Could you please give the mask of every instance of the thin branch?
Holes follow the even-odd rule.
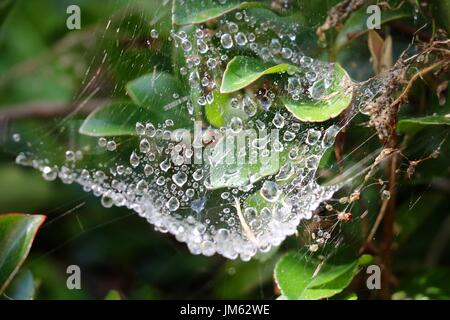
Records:
[[[17,120],[32,118],[45,119],[49,119],[60,116],[65,116],[73,112],[77,107],[77,105],[57,102],[33,102],[28,104],[13,106],[5,106],[0,109],[0,120],[8,120],[12,121]],[[83,108],[79,112],[83,114],[88,114],[90,113],[99,107],[106,104],[108,100],[90,100],[84,104]]]
[[[421,78],[428,73],[441,66],[448,65],[450,64],[450,60],[441,60],[421,70],[417,73],[409,80],[407,85],[399,96],[391,105],[391,107],[400,104],[405,98],[411,89],[415,81],[419,78]]]

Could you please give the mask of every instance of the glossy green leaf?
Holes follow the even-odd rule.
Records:
[[[122,300],[122,298],[120,294],[117,290],[110,290],[107,294],[105,298],[105,300]]]
[[[371,15],[372,14],[366,13],[367,7],[364,7],[352,13],[349,18],[345,21],[344,25],[341,30],[340,30],[335,42],[335,47],[336,51],[340,50],[347,44],[351,41],[363,35],[369,31],[367,24],[368,20]],[[395,10],[385,10],[381,11],[381,25],[391,21],[409,17],[413,11],[413,10],[409,5],[405,4],[399,8]]]
[[[323,262],[305,249],[299,252],[290,252],[283,256],[278,262],[275,268],[275,279],[283,295],[290,299],[298,299],[302,300],[321,299],[331,297],[345,289],[350,283],[358,271],[358,259],[355,257],[348,256],[346,251],[342,249],[338,249],[336,253],[329,257]]]
[[[237,0],[229,0],[222,4],[217,1],[180,0],[175,0],[173,10],[173,23],[178,25],[197,24],[205,22],[212,19],[217,18],[225,14],[238,9],[243,9],[263,6],[263,4],[259,2],[244,2]]]
[[[128,102],[123,103],[112,103],[98,109],[90,114],[83,123],[79,130],[80,133],[85,135],[97,137],[117,136],[128,135],[136,135],[136,122],[144,120],[145,108],[136,106],[135,104]]]
[[[273,151],[266,157],[259,156],[255,158],[248,157],[254,148],[250,148],[247,144],[240,146],[236,139],[228,141],[221,139],[211,152],[211,164],[209,168],[210,184],[207,188],[212,189],[217,189],[227,187],[239,187],[254,183],[260,180],[264,177],[276,174],[282,165],[286,162],[288,157],[286,149],[279,153]],[[256,138],[249,135],[246,140],[249,139],[251,140]]]
[[[249,116],[245,112],[240,109],[231,107],[230,102],[230,97],[226,94],[222,94],[214,90],[214,100],[211,104],[207,104],[204,109],[206,118],[210,124],[217,128],[228,125],[230,121],[233,117],[238,117],[245,121]]]
[[[0,294],[4,291],[17,272],[29,253],[32,244],[38,230],[45,220],[46,216],[40,215],[12,214],[2,214],[0,217]]]
[[[80,129],[80,133],[91,136],[111,136],[132,135],[136,134],[135,130],[136,122],[146,123],[150,122],[155,125],[162,124],[169,119],[174,120],[174,124],[173,129],[189,127],[190,123],[190,117],[185,105],[187,97],[181,96],[181,91],[178,86],[176,79],[171,75],[163,73],[159,73],[154,75],[146,75],[127,84],[127,92],[134,102],[114,102],[96,110],[87,117]],[[173,95],[178,95],[179,97],[175,99]]]
[[[4,294],[8,299],[17,300],[34,300],[36,293],[36,289],[33,276],[30,270],[26,269],[21,271],[17,274],[9,285]]]
[[[346,109],[350,106],[353,98],[353,83],[345,70],[336,62],[333,75],[334,77],[333,82],[329,88],[325,89],[323,96],[317,100],[303,100],[295,101],[291,99],[284,99],[285,107],[298,119],[305,122],[323,122],[338,116]],[[319,81],[314,85],[320,85]]]
[[[182,97],[182,93],[177,80],[174,76],[166,73],[157,73],[153,74],[148,74],[141,77],[130,82],[126,85],[127,92],[128,94],[136,105],[151,108],[160,112],[170,107],[177,99],[174,99],[174,95],[177,96]]]
[[[266,75],[285,72],[290,69],[298,70],[296,67],[288,64],[277,64],[266,62],[256,58],[243,56],[237,56],[229,62],[224,73],[220,91],[223,93],[231,93],[243,89],[257,80]]]
[[[397,129],[401,132],[407,134],[412,134],[416,133],[424,128],[428,126],[450,125],[450,117],[446,115],[433,115],[435,116],[430,116],[415,118],[401,119],[398,123]]]

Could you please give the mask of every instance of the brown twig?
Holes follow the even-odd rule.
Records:
[[[399,160],[398,153],[394,153],[389,159],[388,168],[389,193],[391,197],[387,200],[386,211],[383,220],[383,240],[381,248],[381,261],[382,273],[380,297],[388,301],[391,297],[391,281],[392,277],[391,262],[391,253],[394,240],[394,231],[395,213],[397,189],[397,171]],[[398,141],[396,132],[397,116],[393,120],[392,132],[389,141],[389,148],[397,148]],[[399,105],[396,106],[398,111]]]
[[[0,108],[0,120],[7,120],[11,121],[30,118],[47,119],[70,114],[77,108],[77,105],[57,102],[34,102],[28,104],[17,106],[8,106]],[[107,102],[106,100],[91,100],[84,103],[84,105],[80,109],[80,113],[84,114],[88,114],[90,113]]]
[[[357,10],[367,4],[369,0],[346,0],[342,2],[331,8],[329,12],[326,20],[324,24],[317,29],[316,33],[321,41],[325,41],[325,32],[332,28],[338,28],[347,18],[351,13]]]
[[[398,97],[390,106],[394,106],[399,104],[404,100],[411,89],[413,85],[418,78],[422,78],[423,76],[437,68],[442,66],[449,65],[450,63],[450,59],[448,60],[440,60],[416,73],[408,82],[406,86],[399,96]]]

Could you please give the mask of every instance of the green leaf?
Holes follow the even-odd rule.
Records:
[[[288,159],[288,148],[279,153],[273,150],[268,156],[264,157],[260,154],[255,158],[248,158],[252,148],[249,148],[248,143],[242,146],[238,146],[237,140],[227,142],[223,137],[211,151],[210,180],[210,185],[207,187],[212,190],[227,187],[238,187],[247,185],[250,183],[254,183],[260,180],[264,177],[277,174],[280,168]],[[239,154],[245,154],[245,158],[240,158]],[[234,153],[234,158],[230,155]],[[251,136],[247,137],[251,140]]]
[[[284,99],[285,107],[298,119],[305,122],[323,122],[338,116],[346,109],[350,106],[353,96],[353,83],[345,70],[336,62],[334,70],[334,78],[331,86],[324,91],[324,95],[318,100],[307,100],[295,101],[291,99]],[[320,85],[320,81],[319,81],[314,85]]]
[[[231,260],[226,262],[223,271],[219,272],[214,287],[215,296],[220,299],[247,299],[253,297],[252,293],[266,283],[270,283],[273,275],[273,269],[279,256],[275,253],[264,262],[254,259],[248,262],[243,262],[239,260]],[[233,270],[235,271],[232,275],[227,271]]]
[[[3,293],[6,288],[17,272],[27,256],[29,252],[34,239],[38,230],[45,220],[46,216],[40,215],[12,214],[4,214],[0,216],[0,294]]]
[[[346,250],[340,249],[333,255],[329,257],[324,261],[319,260],[316,256],[311,256],[311,252],[305,249],[299,252],[290,252],[283,256],[278,262],[275,268],[275,279],[283,295],[290,299],[296,299],[305,300],[329,298],[342,291],[349,285],[353,278],[358,272],[358,259],[355,257],[349,257]]]
[[[155,125],[162,124],[168,119],[172,119],[174,123],[173,129],[185,128],[190,126],[191,122],[189,114],[184,105],[188,97],[180,96],[181,91],[175,78],[171,75],[163,73],[159,73],[154,75],[146,75],[135,80],[127,84],[127,91],[134,103],[128,102],[113,102],[92,112],[84,122],[79,130],[81,134],[98,137],[109,136],[136,135],[135,127],[137,122],[151,122]],[[179,98],[175,99],[174,94],[179,95]]]
[[[432,10],[433,16],[438,21],[439,25],[445,28],[447,32],[450,32],[450,0],[434,0],[427,3],[430,5]]]
[[[25,269],[15,276],[11,283],[9,285],[5,293],[6,299],[19,300],[32,300],[35,298],[36,290],[33,276],[29,269]]]
[[[225,4],[221,5],[216,1],[181,0],[175,0],[173,10],[173,23],[177,25],[197,24],[205,22],[212,19],[217,18],[232,11],[240,9],[245,9],[255,7],[261,7],[265,5],[258,2],[242,2],[239,0],[228,0]]]
[[[243,56],[235,56],[228,64],[224,73],[222,81],[221,90],[220,88],[221,93],[231,93],[243,89],[260,78],[266,75],[284,72],[290,69],[298,70],[296,67],[288,64],[277,64],[266,62],[256,58]]]
[[[90,114],[85,120],[79,130],[80,133],[85,135],[97,137],[117,136],[128,135],[136,135],[136,122],[144,120],[145,108],[139,107],[132,103],[127,102],[121,103],[115,102],[99,108]]]
[[[347,300],[358,300],[358,297],[356,293],[352,292],[342,292],[332,297],[331,300],[342,300],[340,301]]]
[[[190,124],[190,116],[184,105],[188,99],[176,78],[172,75],[165,73],[155,73],[143,76],[130,82],[126,86],[127,92],[136,105],[144,108],[140,115],[138,121],[150,121],[154,124],[163,123],[168,119],[172,119],[174,123],[173,129],[188,127]]]
[[[366,254],[364,254],[360,256],[358,260],[358,265],[361,266],[367,266],[373,263],[374,261],[374,257],[372,255]]]
[[[415,118],[401,119],[398,123],[397,129],[401,132],[405,134],[414,134],[418,132],[427,126],[446,125],[450,125],[450,117],[446,115],[433,115],[435,116],[430,116]]]
[[[206,118],[210,124],[217,128],[227,125],[233,117],[240,117],[244,122],[249,116],[245,112],[240,109],[235,108],[231,107],[230,102],[231,101],[229,95],[219,93],[218,91],[214,91],[214,100],[212,103],[205,106],[205,114]]]
[[[364,7],[352,13],[350,16],[345,22],[336,39],[335,46],[336,52],[340,50],[350,42],[355,39],[363,35],[368,32],[367,22],[370,16],[366,11],[368,7]],[[387,10],[381,11],[381,24],[411,16],[413,9],[405,4],[396,10]]]
[[[166,73],[156,73],[154,74],[148,74],[141,77],[130,82],[126,85],[127,92],[128,94],[136,105],[151,108],[159,112],[168,108],[176,99],[174,99],[174,95],[183,96],[177,80],[174,76]]]
[[[104,300],[122,300],[122,298],[120,294],[117,290],[110,290],[107,294]]]

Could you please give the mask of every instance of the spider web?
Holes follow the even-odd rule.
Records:
[[[279,106],[278,98],[285,95],[296,101],[306,97],[315,103],[322,101],[325,93],[310,90],[320,83],[330,87],[336,76],[334,65],[321,61],[314,56],[314,49],[301,44],[301,35],[315,31],[294,23],[279,25],[249,10],[236,10],[217,19],[214,34],[206,23],[190,27],[172,27],[170,21],[172,1],[157,1],[158,5],[144,1],[135,1],[124,6],[117,3],[117,13],[107,19],[101,29],[92,34],[90,51],[83,54],[88,63],[78,93],[74,96],[67,113],[32,131],[25,131],[12,125],[8,147],[17,154],[16,163],[40,170],[45,180],[59,179],[68,184],[76,183],[99,198],[104,207],[127,207],[151,223],[158,231],[173,234],[177,240],[185,242],[192,253],[210,256],[218,253],[230,259],[250,260],[257,252],[266,252],[296,232],[301,221],[320,220],[316,213],[324,202],[336,201],[332,196],[344,186],[351,184],[365,172],[376,153],[367,156],[338,179],[322,183],[323,172],[337,164],[328,164],[317,174],[324,155],[332,149],[336,135],[349,124],[363,106],[384,89],[378,82],[352,85],[353,100],[345,120],[337,118],[318,123],[301,121]],[[232,93],[230,102],[221,102],[218,94],[226,65],[235,57],[248,53],[272,64],[287,63],[297,68],[275,76],[275,88],[267,88],[262,81],[259,88]],[[154,119],[155,110],[149,111],[141,106],[136,107],[137,117],[129,112],[132,101],[126,91],[127,83],[148,74],[148,86],[163,80],[163,75],[171,73],[186,88],[193,88],[192,93],[168,88],[157,93],[170,99],[157,107],[163,118]],[[89,114],[106,106],[111,101],[124,101],[110,111],[109,117],[134,123],[134,134],[99,134],[80,131]],[[207,106],[215,105],[218,113],[225,113],[225,103],[230,105],[231,115],[224,114],[224,122],[213,127],[205,122]],[[257,150],[257,159],[247,173],[245,160],[241,167],[227,164],[231,152],[233,161],[243,152],[245,157]],[[326,232],[320,230],[312,236],[321,238],[323,242],[332,241],[331,234],[338,225],[338,217],[330,217],[336,221]],[[227,138],[235,141],[245,132],[258,133],[238,147],[232,143],[228,149]],[[266,129],[277,134],[259,136]],[[197,149],[201,150],[200,161],[196,161]],[[105,120],[96,120],[101,127]],[[188,118],[188,126],[181,122]],[[351,211],[350,203],[344,211]],[[194,134],[200,116],[201,122]],[[116,127],[124,129],[120,122]]]

